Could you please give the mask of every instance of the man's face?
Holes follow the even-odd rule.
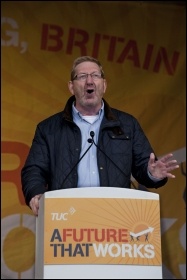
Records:
[[[107,86],[106,84],[106,80],[101,77],[101,72],[99,67],[96,63],[92,62],[81,62],[75,69],[75,78],[74,80],[69,82],[68,86],[70,91],[72,95],[75,95],[76,101],[76,106],[77,110],[81,112],[82,114],[90,112],[90,114],[94,113],[93,114],[98,112],[101,107],[101,101],[104,94]]]

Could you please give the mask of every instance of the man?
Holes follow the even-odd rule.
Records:
[[[138,183],[150,188],[157,188],[166,184],[168,178],[176,178],[171,172],[179,167],[176,160],[172,159],[173,154],[169,154],[158,160],[155,155],[153,150],[138,121],[131,115],[110,107],[103,97],[107,87],[107,83],[105,77],[102,67],[99,61],[89,56],[78,57],[74,62],[71,73],[71,79],[68,84],[69,90],[72,95],[67,102],[63,111],[51,116],[38,124],[29,154],[21,173],[22,183],[22,188],[26,203],[32,210],[35,215],[38,215],[39,199],[44,192],[54,190],[68,188],[101,186],[131,188],[131,175],[136,179]]]

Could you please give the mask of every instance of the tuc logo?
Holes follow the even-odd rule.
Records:
[[[66,212],[64,213],[51,213],[52,217],[52,220],[67,220],[68,213]]]
[[[74,207],[72,207],[66,212],[55,212],[51,213],[51,220],[54,221],[64,221],[68,220],[68,215],[73,215],[76,211]]]

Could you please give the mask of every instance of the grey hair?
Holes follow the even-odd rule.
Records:
[[[103,71],[101,63],[99,62],[100,61],[90,56],[83,56],[79,57],[74,60],[71,72],[71,76],[70,78],[72,82],[75,76],[75,69],[77,66],[78,65],[83,62],[92,62],[96,63],[99,67],[102,75],[102,78],[104,78],[104,71]]]

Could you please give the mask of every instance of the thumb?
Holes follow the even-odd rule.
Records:
[[[150,157],[149,163],[152,164],[155,162],[155,156],[153,152],[152,154],[151,152]]]

